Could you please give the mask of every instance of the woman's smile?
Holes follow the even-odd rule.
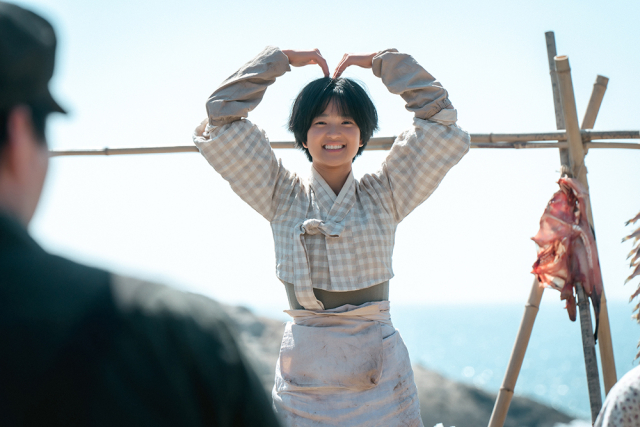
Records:
[[[341,114],[332,100],[322,113],[314,119],[307,133],[307,141],[305,145],[311,155],[314,167],[319,171],[325,171],[329,169],[340,169],[343,175],[343,170],[350,171],[352,162],[361,146],[360,129],[351,117],[346,117]]]

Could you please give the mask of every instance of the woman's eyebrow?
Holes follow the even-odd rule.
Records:
[[[316,115],[316,119],[321,118],[326,118],[330,116],[331,115],[325,114],[324,113],[317,116]],[[337,115],[341,118],[346,119],[352,119],[352,117],[348,115]]]

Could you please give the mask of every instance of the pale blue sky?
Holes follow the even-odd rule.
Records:
[[[48,137],[52,148],[93,148],[191,144],[191,130],[205,117],[204,102],[218,84],[268,44],[286,48],[319,48],[333,69],[344,52],[369,52],[394,47],[411,54],[444,83],[459,114],[459,124],[471,133],[543,131],[556,130],[543,32],[554,29],[559,53],[570,56],[579,117],[583,116],[597,73],[611,78],[595,128],[601,130],[639,129],[640,3],[636,1],[488,2],[467,1],[429,2],[425,1],[225,2],[189,1],[20,1],[51,19],[59,35],[58,67],[51,88],[71,115],[52,119]],[[77,260],[207,294],[225,302],[265,308],[287,306],[284,291],[275,276],[273,245],[269,224],[234,195],[228,186],[197,153],[97,158],[53,158],[42,202],[31,228],[35,237],[47,248]],[[402,304],[524,302],[529,294],[536,248],[531,240],[547,201],[556,190],[559,167],[557,150],[473,150],[450,172],[434,195],[398,226],[391,299]],[[590,150],[587,160],[602,267],[608,299],[626,300],[636,284],[622,285],[629,271],[625,258],[632,245],[619,243],[627,231],[623,222],[640,211],[640,151]],[[321,75],[318,67],[305,67],[284,75],[268,91],[263,103],[249,116],[274,140],[291,140],[285,126],[292,99],[306,82]],[[364,82],[376,103],[381,120],[380,136],[396,135],[412,123],[400,97],[392,96],[369,70],[349,69],[345,75]],[[277,150],[288,168],[305,173],[310,165],[299,151]],[[386,154],[370,151],[355,162],[356,175],[376,169]],[[557,291],[546,291],[545,302],[562,308]]]

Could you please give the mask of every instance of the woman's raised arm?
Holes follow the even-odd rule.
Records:
[[[253,110],[261,101],[268,86],[274,83],[276,78],[290,70],[288,57],[277,47],[268,46],[254,58],[245,64],[229,77],[211,94],[206,103],[207,114],[210,126],[221,126],[247,117],[249,111]]]
[[[267,138],[263,131],[246,119],[248,112],[254,109],[262,99],[268,86],[274,83],[275,79],[291,69],[288,65],[301,66],[309,64],[318,64],[325,74],[329,74],[326,62],[317,50],[305,51],[281,50],[275,47],[268,47],[256,57],[244,65],[227,79],[220,86],[209,98],[206,105],[208,118],[196,128],[193,138],[195,144],[213,168],[226,180],[240,197],[268,220],[272,220],[279,206],[287,205],[287,198],[294,197],[299,186],[299,179],[283,167],[274,154]]]
[[[275,82],[276,78],[291,70],[289,66],[299,67],[311,64],[318,64],[322,69],[325,76],[329,75],[328,66],[318,49],[310,50],[281,50],[276,47],[269,46],[254,58],[245,64],[221,84],[211,95],[207,101],[206,107],[210,126],[221,126],[247,117],[249,112],[256,108],[262,99],[268,87]]]
[[[390,92],[401,96],[406,102],[406,109],[414,113],[414,126],[403,133],[397,138],[379,172],[362,178],[361,182],[376,185],[381,184],[387,194],[397,221],[399,222],[414,209],[428,198],[437,187],[450,168],[454,166],[469,149],[469,135],[455,124],[457,117],[449,99],[447,92],[438,81],[409,55],[397,52],[394,48],[376,54],[372,61],[373,74],[381,79]]]

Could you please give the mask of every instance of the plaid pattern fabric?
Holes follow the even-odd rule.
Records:
[[[299,303],[307,309],[324,309],[314,296],[312,287],[333,291],[359,290],[393,278],[392,257],[396,225],[432,193],[450,168],[469,150],[469,135],[455,125],[444,125],[437,122],[414,118],[414,128],[400,134],[379,171],[365,175],[358,181],[351,174],[337,197],[313,167],[309,178],[303,178],[286,170],[276,157],[265,134],[248,120],[241,120],[218,127],[209,126],[203,135],[194,137],[194,141],[207,161],[226,179],[237,194],[270,222],[274,236],[276,255],[276,274],[282,281],[293,283]]]
[[[395,142],[380,170],[364,176],[358,181],[351,174],[337,196],[313,167],[309,178],[303,178],[286,170],[276,157],[265,134],[245,117],[257,106],[269,85],[290,69],[287,56],[276,47],[268,47],[224,82],[207,100],[208,125],[204,133],[194,135],[194,142],[207,160],[229,183],[236,193],[271,223],[275,243],[277,276],[283,281],[294,284],[297,300],[306,309],[324,309],[313,293],[313,287],[330,291],[350,291],[362,289],[387,281],[393,277],[391,261],[397,224],[432,193],[447,172],[469,149],[469,135],[455,125],[456,116],[446,92],[439,82],[410,56],[391,49],[378,53],[372,60],[372,70],[392,93],[399,94],[406,102],[406,108],[416,114],[413,128],[401,134]]]

